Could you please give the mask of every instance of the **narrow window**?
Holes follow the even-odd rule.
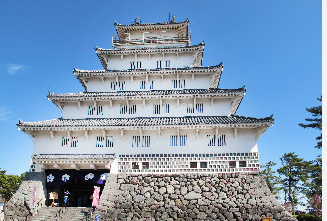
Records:
[[[166,61],[166,68],[169,68],[170,66],[170,60],[166,60],[165,63]]]
[[[157,63],[157,68],[169,68],[170,66],[170,60],[158,60]]]
[[[130,63],[130,69],[135,69],[135,62],[133,61],[131,62]]]
[[[132,139],[132,147],[139,147],[140,145],[140,136],[133,136]]]
[[[169,104],[165,104],[165,113],[169,113],[170,109],[169,108]]]
[[[130,64],[130,69],[134,70],[135,69],[141,69],[142,67],[142,62],[140,61],[134,62],[136,61],[131,61]]]
[[[217,137],[217,146],[226,146],[225,134],[224,136],[224,134]]]
[[[121,90],[124,90],[125,81],[121,81],[123,82],[111,82],[111,90],[117,90],[115,89],[119,90],[117,89]]]
[[[177,135],[173,135],[171,136],[170,137],[170,146],[177,146]]]
[[[199,104],[196,104],[196,109],[198,113],[203,113],[203,103]]]
[[[160,104],[153,104],[153,114],[160,114]]]
[[[194,109],[193,104],[187,104],[187,113],[194,113]]]
[[[69,138],[67,137],[62,137],[62,147],[68,147]]]
[[[113,137],[111,136],[106,136],[106,147],[113,147]]]
[[[207,135],[208,146],[216,146],[216,135]]]
[[[111,82],[111,90],[116,90],[116,82]]]
[[[71,137],[71,147],[77,147],[78,139],[78,137]]]
[[[157,61],[157,68],[161,68],[161,61]]]
[[[197,168],[197,162],[190,162],[190,168]]]
[[[94,106],[89,106],[88,113],[88,115],[94,115],[95,111],[96,111],[96,107]]]
[[[146,81],[140,81],[140,89],[146,89]]]
[[[150,136],[143,136],[142,139],[142,147],[150,147]]]
[[[126,114],[127,112],[127,105],[120,105],[120,114]]]
[[[150,90],[153,90],[154,88],[154,81],[151,81],[150,84]]]
[[[180,135],[179,139],[180,137],[180,146],[186,146],[187,144],[187,135]]]
[[[100,136],[97,136],[96,145],[96,147],[103,147],[104,145],[103,146],[104,137]]]
[[[134,104],[135,105],[130,105],[129,110],[129,114],[136,114],[136,105]],[[127,109],[127,106],[126,107]]]

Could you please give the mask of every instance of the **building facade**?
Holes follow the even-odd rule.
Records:
[[[215,66],[203,67],[202,62],[205,43],[192,45],[188,27],[190,21],[178,22],[174,19],[167,23],[142,24],[136,20],[132,25],[123,25],[115,23],[118,39],[112,39],[113,49],[104,49],[96,47],[95,51],[105,70],[84,70],[74,69],[74,74],[85,89],[86,92],[62,94],[49,93],[48,97],[62,112],[62,118],[36,122],[18,122],[17,127],[30,136],[34,143],[31,170],[37,172],[46,171],[47,179],[56,172],[65,174],[67,170],[88,175],[90,171],[97,171],[98,178],[104,177],[106,173],[232,173],[237,172],[254,173],[259,172],[260,168],[257,140],[273,123],[273,117],[255,118],[235,115],[246,91],[244,87],[236,89],[219,89],[219,82],[223,69],[222,63]]]

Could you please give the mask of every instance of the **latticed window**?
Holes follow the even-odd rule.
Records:
[[[187,113],[194,113],[194,108],[193,104],[187,104]]]
[[[226,146],[226,139],[224,134],[217,137],[217,146]]]
[[[196,109],[198,113],[203,113],[203,103],[199,104],[196,104]]]
[[[132,139],[132,147],[150,147],[150,136],[142,136],[142,140],[141,141],[141,136],[133,136]]]
[[[165,104],[165,113],[169,113],[170,111],[170,109],[169,104]]]
[[[129,110],[129,114],[136,114],[136,105],[130,105]]]
[[[170,146],[187,146],[187,135],[178,135],[180,136],[175,135],[171,135],[170,138]]]
[[[154,88],[154,81],[150,81],[150,90],[153,90]]]
[[[113,90],[117,90],[115,89],[120,90],[124,90],[125,81],[121,81],[123,82],[111,82],[111,89]]]
[[[216,146],[216,135],[207,135],[208,146]]]
[[[178,80],[172,80],[173,86],[173,88],[179,88],[180,89],[185,88],[186,83],[185,79],[180,79]]]
[[[97,136],[96,147],[113,147],[113,137],[111,136],[107,136],[105,137],[101,136]]]
[[[207,135],[207,138],[208,146],[226,146],[226,138],[225,134],[217,136],[215,135]]]
[[[104,145],[103,146],[104,137],[100,136],[97,136],[96,147],[103,147]]]
[[[71,139],[68,138],[70,137],[62,137],[62,147],[77,147],[78,139],[78,137],[71,137]]]
[[[103,115],[103,106],[89,106],[88,113],[88,115]]]
[[[106,147],[113,147],[114,143],[113,142],[113,137],[111,136],[106,136]]]
[[[146,89],[146,81],[140,81],[140,89]]]
[[[120,114],[126,114],[127,112],[127,105],[120,105]]]
[[[170,66],[170,60],[161,60],[157,61],[157,68],[169,68]]]
[[[153,104],[153,114],[160,114],[160,105],[158,104]]]
[[[142,62],[140,61],[131,61],[130,64],[130,66],[131,64],[130,69],[141,69],[142,67]]]
[[[62,137],[62,147],[68,147],[69,139],[68,137]]]
[[[77,147],[78,139],[78,137],[71,137],[71,147]]]

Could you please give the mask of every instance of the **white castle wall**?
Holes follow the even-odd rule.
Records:
[[[143,130],[142,133],[143,136],[147,135],[151,136],[150,147],[132,147],[132,136],[139,136],[140,132],[137,130],[125,130],[123,138],[121,136],[121,130],[110,130],[106,131],[106,136],[113,136],[114,147],[96,147],[96,142],[97,136],[103,136],[102,131],[90,130],[86,139],[84,131],[71,131],[71,137],[78,136],[78,142],[77,147],[62,147],[62,137],[67,137],[67,132],[54,132],[54,136],[52,140],[49,131],[39,131],[36,137],[34,147],[33,154],[114,154],[139,154],[162,153],[222,153],[257,152],[256,137],[257,129],[238,129],[236,137],[234,137],[234,131],[230,128],[219,128],[219,134],[226,134],[226,146],[208,146],[207,135],[211,135],[215,134],[215,129],[201,129],[197,138],[195,129],[181,129],[179,133],[181,135],[187,135],[187,146],[170,146],[170,135],[177,135],[177,129],[161,129],[161,133],[160,138],[157,130]]]
[[[197,104],[203,104],[203,113],[198,113],[195,107],[194,113],[187,113],[187,104],[194,104],[194,98],[186,98],[184,99],[179,99],[179,104],[177,104],[177,99],[162,99],[162,105],[160,109],[160,114],[154,114],[153,109],[153,105],[160,105],[160,99],[145,100],[145,107],[142,100],[129,100],[129,106],[136,105],[136,114],[120,114],[120,105],[125,105],[127,104],[126,100],[116,100],[112,101],[112,107],[110,107],[109,101],[101,101],[97,102],[97,106],[103,106],[103,114],[99,115],[88,115],[89,106],[93,106],[95,102],[89,101],[81,102],[81,106],[79,108],[77,102],[65,102],[63,109],[63,119],[73,119],[96,118],[124,118],[147,117],[173,117],[196,116],[228,116],[231,112],[231,98],[215,98],[212,106],[211,103],[211,98],[197,98],[196,101]],[[165,113],[165,105],[169,103],[169,113]]]
[[[116,77],[105,77],[103,82],[100,78],[90,78],[86,84],[87,92],[107,92],[120,91],[119,87],[116,87],[116,91],[111,89],[111,83],[116,82]],[[154,80],[154,90],[177,90],[181,88],[174,88],[173,80],[177,80],[176,74],[172,74],[170,75],[164,75],[163,79],[159,76],[149,76],[147,81],[145,90],[150,90],[150,82]],[[185,89],[208,89],[210,86],[210,79],[209,75],[201,76],[195,75],[193,80],[191,74],[180,74],[179,77],[180,81],[185,79]],[[145,81],[147,77],[143,76],[134,76],[132,82],[131,77],[124,76],[124,77],[119,76],[118,82],[125,82],[124,91],[139,91],[145,89],[140,89],[140,81]]]
[[[124,54],[122,59],[120,54],[118,55],[106,55],[107,60],[107,64],[108,70],[124,70],[131,69],[130,61],[141,61],[142,63],[141,69],[153,69],[157,68],[157,61],[164,60],[170,60],[170,68],[178,68],[191,67],[193,63],[194,52],[186,52],[175,54],[177,53],[164,52],[166,53],[143,54],[137,54],[137,58],[134,54]]]

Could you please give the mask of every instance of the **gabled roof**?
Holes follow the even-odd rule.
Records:
[[[186,126],[190,127],[205,126],[232,127],[268,127],[273,125],[274,121],[273,117],[261,118],[256,118],[233,115],[228,116],[196,116],[174,117],[154,117],[148,118],[144,117],[140,118],[116,118],[94,119],[61,119],[61,118],[50,120],[34,122],[25,122],[21,121],[17,124],[18,128],[24,131],[28,130],[32,131],[37,130],[57,130],[74,129],[78,130],[91,129],[114,129],[144,127],[148,128],[159,127],[175,127]]]
[[[202,66],[202,62],[204,47],[205,46],[204,42],[200,43],[201,44],[190,46],[175,46],[157,47],[153,47],[131,48],[124,48],[106,49],[95,47],[95,51],[103,66],[106,71],[108,69],[106,60],[105,55],[124,55],[135,54],[135,53],[139,54],[160,53],[170,53],[191,52],[195,52],[197,53],[196,60],[197,62],[192,66]]]
[[[119,24],[115,21],[115,26],[119,39],[121,40],[125,38],[124,33],[134,31],[141,31],[160,30],[164,30],[173,29],[177,30],[183,35],[187,37],[188,37],[188,30],[189,20],[187,19],[186,21],[182,22],[176,22],[173,20],[167,23],[145,23],[143,24],[139,22],[132,23],[131,25],[125,25]]]

